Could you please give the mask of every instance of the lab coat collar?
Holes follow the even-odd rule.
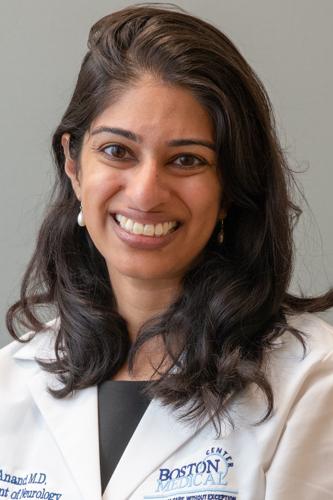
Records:
[[[54,359],[54,336],[44,333],[38,335],[30,342],[19,348],[14,356],[21,368],[26,371],[24,375],[32,396],[56,441],[79,489],[82,493],[82,499],[87,500],[101,498],[100,466],[99,457],[98,417],[97,388],[92,387],[78,391],[72,396],[62,399],[56,399],[47,391],[47,387],[56,387],[55,376],[46,372],[34,361],[35,357],[46,359]]]
[[[40,369],[36,362],[26,362],[37,358],[49,359],[54,357],[54,343],[55,335],[44,333],[37,336],[30,342],[20,347],[14,356],[27,370],[27,382],[33,398],[46,421],[58,444],[78,486],[82,492],[82,499],[87,500],[101,498],[100,468],[99,459],[98,414],[97,388],[93,387],[78,391],[74,396],[63,399],[56,399],[47,392],[47,386],[55,387],[55,376]],[[203,419],[199,424],[191,425],[179,419],[180,414],[164,406],[157,400],[153,400],[148,407],[125,450],[110,480],[102,500],[127,499],[140,484],[170,456],[206,424],[208,419]]]
[[[37,358],[50,360],[55,358],[55,354],[54,347],[57,334],[60,324],[60,318],[56,318],[46,323],[45,329],[38,333],[28,332],[21,336],[20,338],[22,342],[14,342],[11,344],[15,350],[13,356],[15,359],[30,360],[34,361]]]

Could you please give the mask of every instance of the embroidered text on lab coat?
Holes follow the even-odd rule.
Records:
[[[197,460],[193,460],[172,468],[164,467],[160,468],[158,477],[156,481],[155,495],[150,495],[143,497],[147,500],[159,499],[168,500],[236,500],[238,491],[229,487],[227,477],[229,469],[234,466],[233,460],[229,452],[221,447],[211,447],[202,453]]]
[[[46,500],[60,500],[63,494],[56,492],[47,490],[47,475],[42,472],[33,472],[25,473],[20,475],[16,474],[11,474],[4,469],[0,469],[0,498],[5,498],[17,500],[28,498],[32,498]]]

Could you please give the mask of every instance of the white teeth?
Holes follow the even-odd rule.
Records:
[[[163,233],[163,225],[160,223],[155,226],[155,236],[161,236]]]
[[[145,226],[144,224],[144,230],[143,234],[147,236],[154,236],[155,232],[154,225],[150,224],[146,224]]]
[[[132,232],[139,235],[143,234],[144,228],[143,224],[135,222],[133,226]]]
[[[149,236],[154,237],[158,237],[163,236],[169,233],[173,229],[177,226],[177,222],[173,221],[161,223],[155,225],[151,224],[142,224],[126,217],[120,214],[115,214],[115,218],[119,223],[119,224],[125,231],[133,234]]]
[[[132,231],[133,227],[133,221],[129,219],[128,219],[124,221],[125,218],[124,217],[121,223],[122,224],[123,224],[124,229],[126,229],[128,231]]]

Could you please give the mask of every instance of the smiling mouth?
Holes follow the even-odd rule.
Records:
[[[123,215],[119,214],[114,214],[113,217],[119,226],[125,231],[130,234],[147,236],[150,237],[161,237],[165,236],[170,233],[175,231],[180,225],[180,223],[176,221],[169,221],[161,223],[155,224],[143,224],[132,219],[128,218]]]

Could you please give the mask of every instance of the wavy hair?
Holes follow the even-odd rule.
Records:
[[[317,298],[296,297],[288,292],[293,263],[293,226],[300,212],[291,197],[294,180],[278,140],[270,101],[260,80],[230,40],[209,23],[167,6],[142,5],[124,9],[102,18],[91,28],[87,50],[70,103],[53,137],[53,150],[56,168],[56,181],[51,201],[40,230],[35,251],[23,279],[20,298],[7,312],[7,327],[13,337],[19,339],[18,330],[23,326],[39,333],[46,327],[40,316],[41,307],[54,308],[61,321],[55,344],[56,359],[51,362],[39,361],[43,368],[58,375],[63,385],[52,394],[60,399],[77,390],[99,383],[114,376],[129,357],[131,370],[137,354],[145,342],[157,336],[164,340],[165,354],[172,362],[168,369],[157,368],[160,377],[151,384],[151,393],[165,404],[178,408],[187,408],[186,418],[199,419],[207,415],[214,417],[227,413],[229,398],[255,383],[263,392],[267,401],[267,418],[273,409],[273,392],[265,372],[264,361],[275,340],[288,329],[286,315],[302,311],[321,311],[333,305],[333,290]],[[79,205],[65,171],[61,136],[70,133],[70,154],[75,159],[79,158],[83,138],[93,120],[125,90],[147,72],[162,81],[189,90],[207,110],[214,124],[219,170],[228,209],[223,246],[217,244],[217,228],[213,233],[199,260],[183,277],[182,292],[164,313],[144,324],[135,342],[131,345],[125,319],[119,315],[105,261],[94,245],[87,231],[76,224]],[[291,330],[303,342],[301,331]]]

